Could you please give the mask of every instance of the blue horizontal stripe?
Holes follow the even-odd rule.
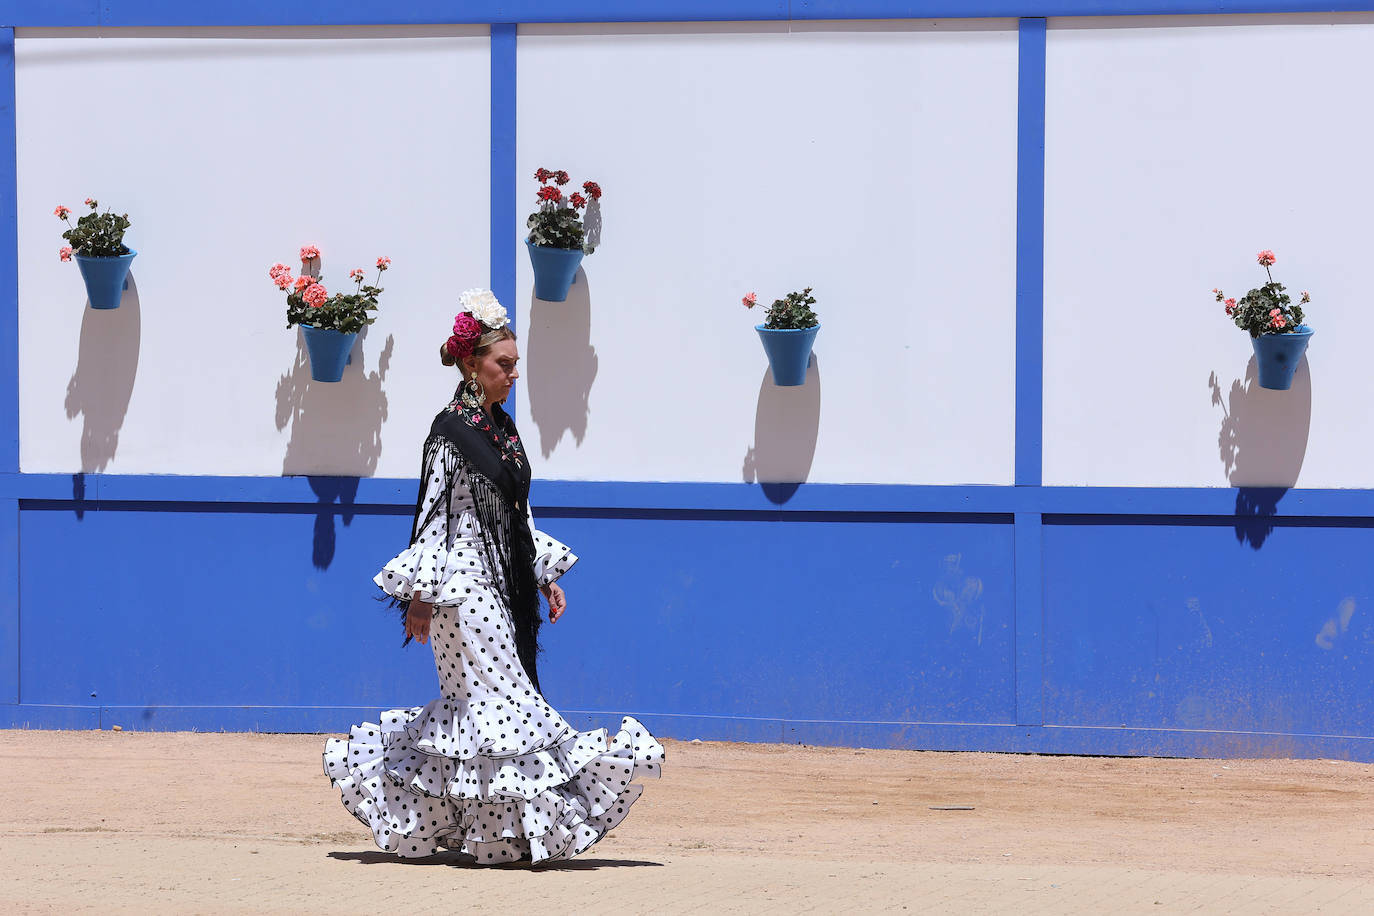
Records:
[[[1271,756],[1277,742],[1287,757],[1341,759],[1374,763],[1374,737],[1207,730],[1041,726],[1001,724],[811,720],[659,714],[629,710],[603,711],[566,710],[562,713],[578,728],[586,729],[614,725],[622,714],[635,714],[656,737],[680,740],[740,740],[829,746],[874,747],[928,750],[1091,755],[1234,758]],[[0,706],[0,728],[90,729],[95,728],[152,731],[184,730],[313,733],[345,732],[351,725],[375,718],[378,708],[345,706],[70,706],[25,704]]]
[[[1034,18],[1082,16],[1332,12],[1369,10],[1369,0],[1087,0],[792,0],[670,0],[651,4],[638,0],[424,0],[399,5],[371,0],[245,0],[232,4],[188,4],[180,0],[48,0],[3,0],[0,4],[0,26],[34,27],[233,26],[307,26],[493,23],[759,21],[855,19],[887,19]]]
[[[1374,489],[1189,488],[949,486],[803,483],[785,504],[775,504],[760,485],[741,483],[574,481],[535,480],[531,503],[546,511],[614,514],[637,511],[664,513],[712,512],[823,513],[923,513],[1007,516],[988,521],[1007,521],[1014,512],[1036,512],[1052,516],[1087,516],[1231,517],[1237,514],[1239,505],[1262,505],[1273,518],[1374,518]],[[326,501],[355,506],[412,507],[418,481],[404,478],[286,477],[247,477],[144,475],[0,474],[0,499],[77,504],[92,507],[140,503],[236,504],[251,512],[254,506],[311,505]]]

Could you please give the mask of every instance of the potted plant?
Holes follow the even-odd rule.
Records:
[[[349,278],[355,282],[355,291],[330,294],[321,281],[319,273],[320,251],[315,245],[300,248],[301,273],[293,278],[288,265],[277,263],[270,268],[269,275],[277,287],[287,293],[287,326],[301,325],[310,359],[312,380],[323,382],[339,382],[359,331],[377,319],[368,313],[378,309],[378,298],[384,290],[377,286],[364,284],[364,271],[360,268],[350,271]],[[392,261],[389,257],[379,257],[376,263],[377,283]]]
[[[84,201],[91,211],[78,219],[74,226],[69,220],[70,209],[62,205],[57,206],[54,212],[68,227],[61,236],[71,244],[61,247],[58,254],[64,263],[75,257],[85,283],[89,302],[93,309],[113,309],[119,307],[132,260],[138,254],[123,243],[123,235],[131,224],[127,214],[117,215],[108,211],[100,213],[97,200],[88,198]]]
[[[1260,387],[1276,390],[1288,390],[1299,362],[1313,333],[1312,329],[1305,325],[1302,306],[1310,302],[1309,292],[1302,290],[1298,304],[1292,302],[1283,285],[1273,280],[1269,269],[1276,261],[1274,253],[1268,249],[1257,253],[1257,261],[1266,271],[1268,282],[1256,289],[1252,289],[1239,299],[1229,298],[1218,288],[1213,289],[1216,300],[1224,304],[1226,314],[1236,325],[1249,333],[1258,368]]]
[[[530,230],[526,243],[534,273],[536,298],[548,301],[565,301],[568,290],[584,255],[593,254],[594,247],[586,244],[581,212],[592,201],[599,201],[602,195],[601,187],[594,181],[584,181],[582,188],[585,194],[577,192],[565,196],[560,189],[570,181],[567,171],[555,171],[539,168],[534,177],[541,183],[538,192],[538,209],[527,218],[527,226]]]
[[[775,386],[799,386],[805,383],[813,343],[820,326],[817,316],[811,308],[817,301],[811,294],[812,288],[808,287],[800,292],[792,292],[764,307],[765,321],[756,327],[766,353]],[[752,310],[757,304],[757,295],[751,292],[743,297],[743,304]]]

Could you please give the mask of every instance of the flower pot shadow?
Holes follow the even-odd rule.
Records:
[[[388,335],[372,371],[368,371],[366,342],[369,326],[360,333],[340,383],[312,381],[303,334],[297,329],[297,350],[291,366],[280,378],[276,392],[276,429],[290,431],[282,468],[283,476],[306,475],[317,500],[311,550],[314,567],[327,570],[335,555],[337,535],[336,516],[347,526],[353,520],[358,478],[374,475],[381,453],[381,427],[387,416],[388,400],[383,386],[394,349],[394,336]]]
[[[542,457],[548,458],[568,433],[578,446],[585,439],[590,413],[590,393],[598,372],[598,356],[590,341],[591,293],[585,274],[580,268],[564,302],[551,302],[538,299],[531,292],[530,307],[530,325],[525,335],[523,364],[531,368],[522,380],[525,386],[529,415],[538,429]]]
[[[818,357],[812,352],[806,379],[802,386],[778,386],[773,383],[771,371],[765,367],[758,392],[753,443],[744,455],[742,468],[744,482],[759,484],[767,499],[779,506],[789,501],[809,476],[818,440],[821,403],[821,376]]]
[[[600,201],[594,199],[589,201],[584,212],[583,222],[584,230],[584,248],[590,248],[594,249],[600,246],[603,224]]]
[[[1275,528],[1273,521],[1280,500],[1297,482],[1304,460],[1310,432],[1312,400],[1312,385],[1309,365],[1305,355],[1297,367],[1290,390],[1280,391],[1259,387],[1257,361],[1250,357],[1243,378],[1233,380],[1225,394],[1215,371],[1209,379],[1212,403],[1223,411],[1218,438],[1219,457],[1228,483],[1237,488],[1235,532],[1238,541],[1259,550]]]
[[[137,372],[141,341],[141,310],[137,282],[130,272],[119,309],[97,310],[85,303],[78,347],[77,364],[69,381],[64,405],[67,418],[72,420],[81,415],[83,423],[80,445],[80,468],[83,473],[97,473],[105,470],[117,453],[119,435],[128,410]]]

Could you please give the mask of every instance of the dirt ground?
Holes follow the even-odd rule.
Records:
[[[1337,761],[1120,759],[936,753],[669,741],[664,779],[647,782],[645,795],[622,826],[583,856],[559,867],[478,869],[449,856],[401,862],[375,849],[365,828],[345,812],[319,768],[323,736],[236,734],[0,731],[0,768],[7,802],[0,813],[0,913],[437,913],[501,907],[571,913],[607,908],[623,913],[846,913],[851,912],[1014,913],[1374,913],[1374,766]]]

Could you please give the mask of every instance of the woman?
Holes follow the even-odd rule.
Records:
[[[406,636],[431,645],[443,695],[424,707],[386,711],[379,722],[354,726],[349,739],[329,739],[324,752],[325,772],[342,792],[343,805],[371,829],[380,848],[407,857],[431,855],[441,847],[460,850],[487,864],[526,859],[536,862],[569,858],[585,850],[621,821],[643,789],[633,779],[658,775],[664,749],[637,720],[626,716],[618,733],[575,731],[540,695],[536,663],[541,591],[548,601],[550,623],[558,621],[568,607],[557,579],[577,561],[568,547],[534,529],[527,498],[532,474],[514,423],[500,406],[519,374],[517,346],[505,310],[488,290],[465,291],[451,337],[440,347],[443,364],[461,366],[462,381],[455,399],[436,418],[424,448],[422,474],[410,547],[386,565],[374,581],[403,608]]]

